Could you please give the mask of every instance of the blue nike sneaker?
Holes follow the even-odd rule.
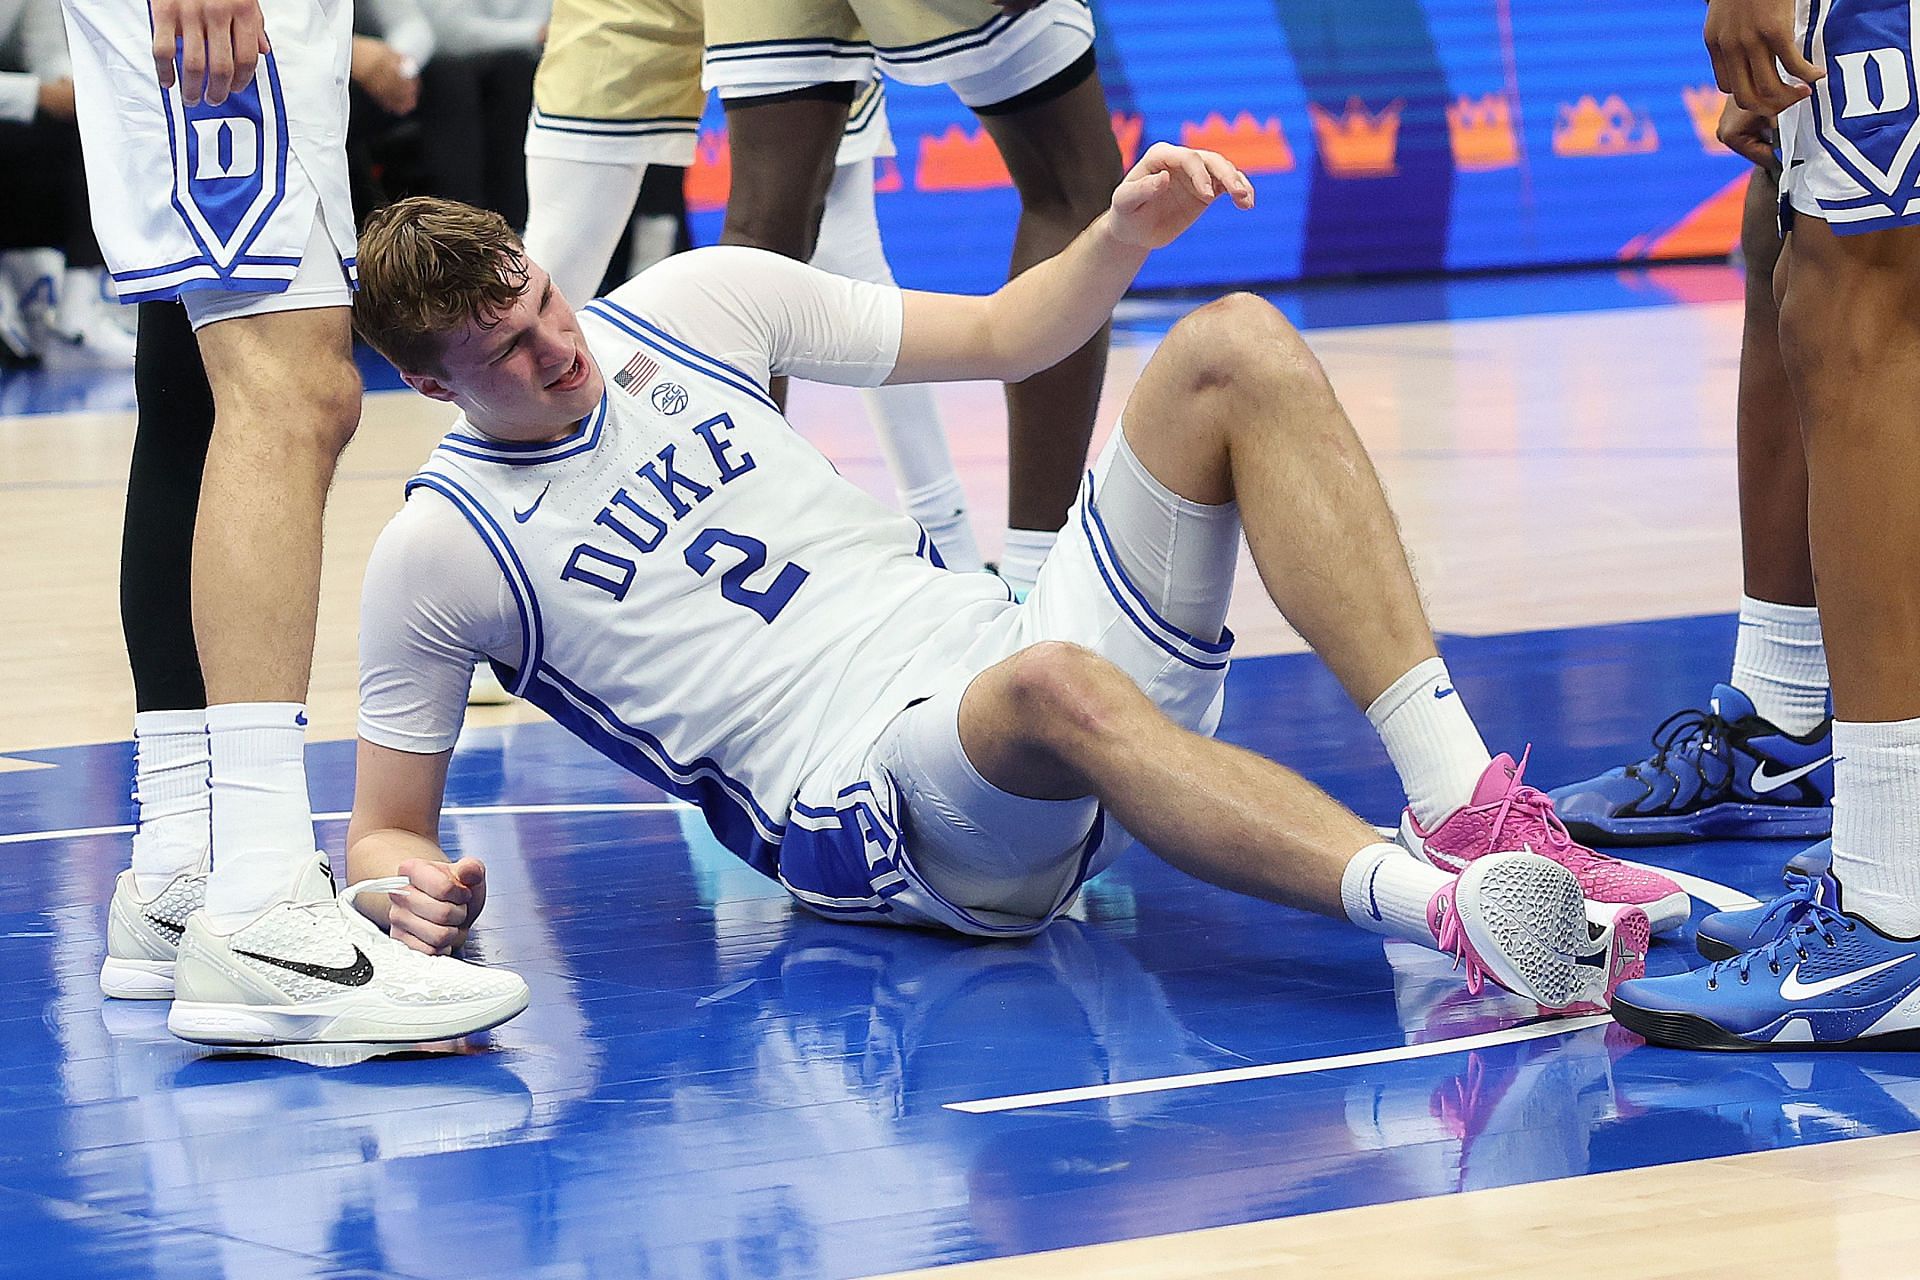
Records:
[[[1830,719],[1805,736],[1790,735],[1759,716],[1747,696],[1728,684],[1717,684],[1707,709],[1686,709],[1671,716],[1654,732],[1651,757],[1549,792],[1555,809],[1577,841],[1590,845],[1626,845],[1731,838],[1816,838],[1830,834],[1833,779]]]
[[[1812,900],[1779,936],[1764,946],[1683,974],[1627,981],[1618,987],[1609,1007],[1619,1023],[1654,1044],[1678,1048],[1734,1050],[1787,1049],[1920,1049],[1920,941],[1886,937],[1867,922]]]
[[[1709,960],[1725,960],[1769,943],[1798,918],[1803,907],[1816,900],[1832,907],[1837,902],[1837,883],[1830,874],[1832,851],[1830,839],[1808,848],[1788,862],[1783,876],[1787,891],[1769,903],[1743,909],[1720,911],[1703,918],[1696,932],[1696,948]]]

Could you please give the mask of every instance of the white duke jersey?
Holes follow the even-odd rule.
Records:
[[[821,380],[878,383],[890,372],[899,342],[899,291],[831,276],[756,250],[723,247],[677,256],[581,311],[581,326],[607,384],[600,406],[566,438],[537,445],[492,441],[460,421],[408,485],[410,508],[433,492],[451,504],[481,538],[507,580],[518,634],[486,648],[509,687],[627,769],[700,806],[719,841],[763,873],[776,876],[791,860],[839,865],[865,886],[864,827],[886,827],[892,799],[841,793],[850,771],[818,767],[860,757],[894,714],[935,690],[987,624],[1012,606],[1002,583],[988,575],[945,572],[924,530],[848,482],[788,424],[763,387],[768,374],[790,372]],[[767,336],[757,352],[732,350],[724,360],[693,343],[699,324],[675,323],[674,295],[753,314],[744,331]],[[405,748],[404,736],[383,735],[378,707],[362,713],[362,736]],[[809,866],[808,883],[840,883],[831,867]]]

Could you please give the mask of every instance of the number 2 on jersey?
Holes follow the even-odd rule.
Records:
[[[747,580],[767,566],[767,546],[760,540],[719,528],[706,528],[694,538],[684,553],[686,564],[701,576],[706,577],[716,565],[713,549],[721,545],[741,553],[741,561],[720,574],[720,589],[724,599],[754,611],[769,624],[779,615],[809,576],[809,571],[791,562],[784,564],[765,590],[749,587]]]

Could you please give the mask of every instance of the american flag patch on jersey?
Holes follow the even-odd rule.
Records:
[[[643,352],[636,354],[614,377],[615,384],[631,395],[638,395],[641,389],[648,385],[661,367]]]

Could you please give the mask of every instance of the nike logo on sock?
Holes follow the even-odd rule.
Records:
[[[1793,1002],[1805,1001],[1834,991],[1897,966],[1913,958],[1913,954],[1906,954],[1881,963],[1808,984],[1801,984],[1798,979],[1799,965],[1795,966],[1781,983],[1780,994],[1783,999]]]
[[[366,985],[373,977],[373,966],[363,951],[355,945],[353,964],[340,967],[327,966],[279,958],[235,948],[235,954],[244,956],[297,973],[349,987]]]
[[[1375,883],[1383,862],[1377,861],[1370,872],[1367,884],[1369,913],[1376,922],[1383,922],[1383,917],[1378,904],[1375,892]]]
[[[543,488],[533,504],[524,511],[514,510],[513,515],[516,522],[523,524],[530,520],[541,504],[551,487],[551,480]]]
[[[1455,689],[1451,686],[1435,689],[1434,696],[1436,700],[1448,697],[1455,693]]]
[[[1826,756],[1812,763],[1776,775],[1768,771],[1768,762],[1762,761],[1756,765],[1748,785],[1755,794],[1766,794],[1809,774],[1827,764],[1834,757]]]

